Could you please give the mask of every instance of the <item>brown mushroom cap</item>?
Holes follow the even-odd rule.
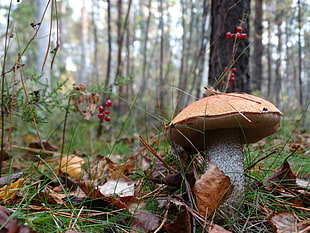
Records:
[[[280,124],[282,113],[271,103],[259,97],[247,94],[229,93],[231,94],[223,93],[209,96],[192,103],[182,110],[171,122],[167,134],[169,140],[172,140],[171,136],[173,137],[173,141],[177,144],[190,147],[193,145],[200,149],[204,149],[204,132],[217,129],[234,128],[240,128],[243,134],[242,143],[253,143],[276,132],[280,128]]]

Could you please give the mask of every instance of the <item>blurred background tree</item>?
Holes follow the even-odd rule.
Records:
[[[73,83],[85,82],[89,86],[103,85],[110,86],[109,93],[120,99],[116,102],[120,115],[128,111],[132,102],[149,112],[158,114],[158,108],[168,121],[175,114],[173,110],[182,108],[197,98],[201,98],[204,88],[209,85],[214,86],[226,67],[230,62],[235,61],[234,65],[237,69],[235,80],[226,91],[250,92],[263,96],[273,101],[282,108],[304,108],[309,102],[310,85],[309,76],[310,69],[307,61],[310,55],[309,46],[309,2],[301,0],[273,1],[254,1],[244,0],[235,2],[231,0],[219,1],[196,1],[192,0],[172,1],[133,1],[129,0],[107,1],[90,1],[54,0],[52,1],[23,1],[19,3],[12,1],[12,14],[9,22],[10,40],[6,65],[7,69],[15,64],[18,55],[32,36],[41,17],[46,24],[41,25],[43,34],[38,34],[22,57],[25,68],[25,77],[40,77],[40,82],[53,86],[59,81],[68,80],[66,87],[71,88]],[[1,2],[1,13],[0,27],[1,37],[4,41],[9,6],[7,2]],[[225,33],[229,31],[233,33],[239,25],[248,36],[234,45],[234,41],[226,38]],[[43,54],[45,59],[54,59],[53,68],[45,66],[44,71],[38,61],[42,61]],[[48,49],[39,44],[47,39],[49,44]],[[138,109],[135,116],[142,117]],[[237,52],[232,56],[233,46]],[[3,55],[3,42],[0,49]]]

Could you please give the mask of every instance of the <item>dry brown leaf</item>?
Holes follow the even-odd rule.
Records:
[[[22,178],[20,179],[19,179],[13,183],[9,184],[11,185],[6,185],[0,189],[0,199],[3,201],[13,200],[16,196],[19,189],[23,184],[24,183],[24,179]]]
[[[85,114],[83,115],[85,115],[84,119],[88,120],[91,119],[95,112],[97,107],[97,105],[99,101],[99,94],[97,93],[86,93],[86,105],[87,103]]]
[[[139,210],[135,213],[134,218],[131,224],[131,232],[136,232],[136,231],[149,233],[147,232],[152,232],[157,228],[158,228],[160,222],[160,218],[156,215],[150,212],[143,210]]]
[[[128,201],[127,198],[128,197],[123,198],[116,196],[107,196],[101,193],[100,191],[94,182],[90,181],[79,181],[78,184],[85,194],[87,196],[90,198],[101,198],[117,207],[117,208],[121,209],[125,208],[127,209],[128,207],[125,201]],[[132,199],[133,198],[129,197],[129,201],[131,201]]]
[[[74,93],[76,93],[76,94],[72,99],[74,105],[78,111],[82,114],[84,114],[83,111],[82,111],[80,106],[82,105],[84,101],[84,97],[86,89],[86,87],[84,83],[81,84],[77,86],[74,86]]]
[[[173,223],[167,224],[164,227],[165,230],[169,233],[191,233],[191,222],[190,215],[187,209],[185,207],[184,210],[179,213]]]
[[[233,185],[231,185],[230,178],[223,173],[217,166],[210,162],[207,171],[203,174],[199,180],[196,180],[193,190],[196,197],[197,203],[198,208],[201,215],[205,216],[205,215],[209,216],[212,215],[233,191]]]
[[[208,233],[233,233],[230,231],[228,231],[222,227],[218,225],[214,224],[211,229]]]
[[[15,218],[11,218],[10,216],[12,212],[6,208],[2,206],[0,206],[0,224],[1,228],[0,232],[3,233],[36,233],[30,227],[19,224],[17,219]]]
[[[283,186],[287,188],[295,188],[296,186],[296,176],[292,171],[288,162],[285,161],[268,180],[267,182],[270,183],[274,183],[274,182]]]
[[[298,232],[308,233],[307,229],[305,229],[309,226],[310,220],[310,218],[308,221],[300,222],[297,217],[293,212],[283,210],[275,213],[272,213],[269,217],[269,222],[273,228],[275,233],[300,233]]]
[[[76,94],[72,97],[72,101],[77,110],[83,115],[84,115],[84,119],[88,120],[91,119],[95,112],[99,101],[99,94],[97,93],[87,93],[85,83],[84,85],[83,83],[79,85],[74,87],[74,92]]]

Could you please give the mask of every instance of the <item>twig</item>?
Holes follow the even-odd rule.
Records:
[[[256,161],[248,167],[244,170],[247,171],[253,168],[256,164],[272,155],[276,153],[276,151],[272,151],[272,152],[264,156]]]
[[[173,170],[175,171],[173,172],[177,172],[167,164],[156,152],[142,137],[143,136],[139,136],[139,139],[141,143],[145,146],[145,148],[157,158],[169,171],[170,173],[172,169]]]

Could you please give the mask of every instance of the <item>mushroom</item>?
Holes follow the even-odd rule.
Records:
[[[242,194],[245,188],[243,144],[258,142],[259,140],[272,134],[279,130],[282,113],[270,102],[258,97],[249,94],[229,93],[222,93],[209,96],[192,103],[182,110],[172,121],[169,125],[167,136],[169,140],[184,147],[190,147],[196,150],[205,150],[207,161],[211,161],[229,177],[234,187],[233,195]]]

